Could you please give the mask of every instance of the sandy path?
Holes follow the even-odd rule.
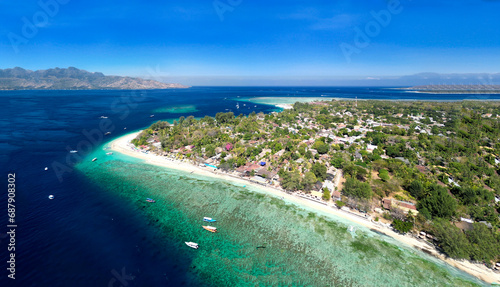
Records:
[[[201,167],[185,162],[170,159],[152,154],[146,154],[132,149],[130,142],[140,132],[136,132],[116,139],[111,142],[111,147],[113,150],[132,157],[144,159],[146,163],[197,174],[228,181],[243,186],[250,186],[264,191],[269,194],[279,197],[284,197],[287,201],[302,206],[317,210],[327,214],[331,214],[337,216],[387,235],[414,248],[424,250],[447,263],[488,283],[496,283],[500,284],[500,273],[496,273],[481,264],[475,264],[468,261],[458,261],[447,257],[425,242],[408,235],[402,235],[383,225],[361,217],[357,215],[324,205],[286,193],[277,189],[254,183],[247,180],[231,176],[227,174],[218,172],[213,172],[211,168]]]

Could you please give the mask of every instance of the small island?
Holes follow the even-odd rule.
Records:
[[[291,109],[265,114],[235,115],[231,112],[196,119],[192,116],[180,118],[172,123],[162,121],[156,122],[132,140],[132,149],[171,160],[178,161],[260,185],[319,204],[333,207],[369,221],[372,225],[387,228],[399,234],[411,234],[420,244],[421,249],[441,258],[466,259],[473,263],[453,261],[456,266],[470,273],[470,263],[479,269],[484,263],[492,273],[500,267],[500,143],[500,102],[421,102],[341,101],[333,100],[307,103],[295,103]]]
[[[405,89],[407,90],[420,93],[439,94],[500,94],[500,85],[423,85],[421,86],[416,86]]]

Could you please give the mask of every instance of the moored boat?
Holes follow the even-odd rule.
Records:
[[[208,217],[204,217],[203,220],[203,221],[208,222],[216,222],[216,220],[212,218]]]
[[[199,248],[199,245],[197,243],[191,242],[185,242],[185,244],[192,248],[197,249]]]
[[[113,153],[112,152],[108,152],[108,153],[105,154],[107,155],[112,155]]]
[[[216,227],[208,226],[202,226],[204,229],[214,233],[217,232],[217,228]]]
[[[93,160],[92,158],[92,162],[96,161],[97,159],[98,158],[94,158]]]
[[[152,203],[156,202],[154,199],[148,198],[147,197],[146,201]]]

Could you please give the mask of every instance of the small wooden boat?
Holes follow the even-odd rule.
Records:
[[[185,242],[185,244],[192,248],[197,249],[199,248],[199,245],[197,243],[191,242]]]
[[[216,220],[208,217],[204,217],[203,220],[203,221],[208,222],[216,222]]]
[[[147,197],[146,201],[152,203],[156,202],[154,199],[148,198]]]
[[[202,226],[204,229],[214,233],[217,232],[217,228],[216,227],[208,226]]]
[[[94,158],[93,160],[92,158],[92,162],[96,161],[97,159],[98,158]]]

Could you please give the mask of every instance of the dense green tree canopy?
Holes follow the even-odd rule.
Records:
[[[413,228],[413,222],[403,221],[399,219],[395,219],[392,224],[395,229],[403,233],[407,233],[408,232]]]
[[[466,235],[470,243],[470,256],[472,260],[478,261],[482,261],[487,262],[492,260],[496,257],[500,255],[500,243],[496,237],[493,231],[484,224],[480,223],[474,223],[472,230],[466,232]]]
[[[371,199],[372,195],[372,191],[370,185],[367,183],[362,182],[354,178],[347,178],[343,188],[342,193],[348,196],[351,196],[355,198],[360,198]]]
[[[388,181],[390,177],[389,178],[389,174],[387,170],[385,169],[380,169],[379,172],[379,177],[384,181]]]
[[[468,241],[464,233],[459,228],[452,225],[447,221],[443,220],[436,220],[434,226],[434,231],[435,235],[439,240],[439,244],[445,253],[454,258],[460,259],[464,259],[469,258],[470,246]]]
[[[419,210],[427,210],[433,217],[437,217],[450,219],[456,212],[457,204],[456,200],[450,195],[445,187],[439,186],[436,184],[434,184],[429,186],[427,191],[428,195],[421,200],[417,206]]]
[[[312,166],[311,170],[314,174],[318,180],[324,181],[326,179],[327,175],[327,170],[326,166],[318,162],[317,162]]]

